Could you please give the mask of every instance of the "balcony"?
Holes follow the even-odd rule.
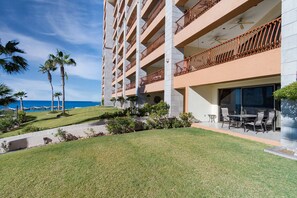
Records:
[[[112,94],[115,94],[115,90],[112,90]]]
[[[281,18],[280,18],[261,26],[249,31],[244,34],[223,43],[217,46],[198,54],[192,56],[176,64],[175,76],[178,76],[218,65],[224,63],[232,61],[253,55],[257,54],[277,48],[281,47]]]
[[[163,44],[164,44],[165,40],[165,33],[162,33],[159,37],[146,48],[141,54],[141,60],[142,60],[155,50]]]
[[[130,70],[130,69],[136,65],[136,58],[135,60],[131,62],[131,63],[126,66],[126,72]]]
[[[143,0],[142,4],[142,8],[145,6],[148,0]]]
[[[119,93],[123,91],[123,88],[121,87],[117,89],[118,94]]]
[[[163,80],[164,80],[164,69],[162,69],[158,71],[148,75],[149,76],[142,77],[141,80],[140,85],[142,86],[156,82]]]
[[[142,29],[142,33],[144,32],[155,19],[157,16],[165,6],[165,0],[160,0],[158,4],[157,4],[155,8],[150,14],[148,17],[147,21],[146,22],[143,26]]]
[[[118,76],[119,79],[123,74],[123,71],[119,71]]]
[[[132,83],[126,84],[126,90],[130,90],[135,88],[136,86],[135,82],[130,82]]]
[[[128,28],[127,26],[127,36],[129,34],[137,18],[135,17],[137,16],[131,16],[131,17],[127,24]]]
[[[178,33],[179,32],[193,21],[199,17],[208,10],[216,4],[222,0],[201,0],[190,9],[177,21],[176,22],[177,26],[176,33]]]
[[[127,52],[129,52],[129,51],[136,42],[136,34],[135,34],[129,43],[130,43],[128,47],[127,48]]]

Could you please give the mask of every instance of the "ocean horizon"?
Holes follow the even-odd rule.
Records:
[[[24,108],[29,109],[31,110],[25,110],[29,112],[41,111],[45,111],[45,109],[38,109],[33,110],[29,108],[36,107],[51,107],[51,101],[45,100],[23,100]],[[85,107],[100,106],[101,104],[101,102],[91,101],[65,101],[65,109],[83,108]],[[20,102],[18,99],[18,101],[7,106],[8,107],[13,109],[20,108]],[[54,106],[58,107],[58,101],[54,101]],[[6,108],[7,107],[1,106],[0,105],[0,109]],[[60,100],[60,107],[62,103]],[[48,111],[51,109],[46,109]]]

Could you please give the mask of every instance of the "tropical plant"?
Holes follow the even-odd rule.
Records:
[[[54,97],[58,98],[58,110],[60,110],[60,96],[62,96],[62,93],[60,92],[55,92]]]
[[[135,107],[136,103],[138,99],[138,96],[130,96],[125,100],[130,101],[132,107]]]
[[[118,117],[108,121],[106,127],[108,131],[112,134],[118,134],[129,133],[135,131],[135,122],[132,118],[128,117]]]
[[[109,100],[112,102],[113,102],[113,106],[115,106],[116,99],[117,98],[113,97]]]
[[[274,92],[274,97],[276,100],[280,100],[285,99],[295,101],[297,100],[297,82],[294,82]]]
[[[21,91],[16,93],[13,95],[17,98],[19,98],[20,102],[20,108],[23,112],[24,108],[23,103],[23,99],[27,97],[27,93],[23,91]]]
[[[119,96],[117,99],[118,103],[119,101],[121,106],[122,107],[126,100],[125,99],[123,96]]]
[[[54,111],[54,91],[52,81],[52,76],[51,72],[55,71],[57,68],[52,59],[47,59],[49,60],[45,61],[44,65],[40,65],[39,70],[41,72],[44,74],[46,73],[48,78],[49,84],[50,82],[51,92],[51,111]]]
[[[55,65],[59,65],[60,69],[61,76],[62,90],[62,113],[64,116],[65,112],[65,77],[68,78],[68,76],[65,70],[64,66],[67,65],[71,65],[76,66],[76,63],[74,59],[70,58],[70,55],[63,52],[59,50],[57,50],[56,55],[50,54],[50,59],[53,60],[54,64]]]
[[[11,93],[13,92],[9,87],[4,84],[0,84],[0,106],[7,106],[7,105],[16,101],[15,96]]]
[[[17,41],[10,41],[4,45],[1,44],[1,39],[0,41],[0,65],[3,71],[9,74],[18,73],[22,71],[27,70],[28,66],[26,59],[25,59],[17,54],[24,54],[24,51],[18,48],[17,45],[20,43]]]

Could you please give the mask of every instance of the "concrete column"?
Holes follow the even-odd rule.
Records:
[[[143,0],[137,0],[137,16],[136,24],[137,22],[136,29],[136,80],[135,78],[136,93],[135,93],[138,97],[138,104],[142,105],[145,101],[145,98],[143,94],[141,93],[140,84],[141,81],[139,80],[143,77],[146,76],[146,72],[142,69],[141,68],[141,54],[145,47],[141,42],[140,38],[142,29],[142,25],[143,26],[145,22],[141,17],[141,12],[142,4]]]
[[[282,0],[282,45],[281,49],[282,53],[281,79],[282,87],[296,81],[297,67],[297,20],[297,0]],[[284,100],[281,104],[282,111],[281,116],[281,144],[291,150],[297,149],[297,101],[290,101]]]
[[[103,88],[104,94],[104,105],[107,106],[113,106],[113,104],[110,100],[112,97],[112,77],[113,79],[112,73],[112,69],[113,65],[112,61],[113,55],[112,51],[113,43],[112,37],[113,33],[113,28],[112,26],[114,18],[112,15],[107,14],[104,22],[106,23],[106,32],[105,47],[103,43],[103,50],[104,62],[102,63],[104,66],[104,71],[105,75],[104,82],[104,90]],[[113,13],[114,9],[113,5],[108,2],[110,1],[106,1],[106,12],[109,13]]]
[[[165,64],[164,62],[165,67],[164,94],[164,101],[170,105],[170,110],[169,112],[170,116],[178,116],[183,110],[183,96],[180,92],[176,91],[173,87],[174,74],[175,68],[175,63],[176,63],[184,59],[183,50],[174,47],[173,38],[174,40],[174,33],[176,29],[176,25],[175,21],[179,19],[183,14],[183,13],[179,8],[175,6],[174,1],[170,0],[166,0],[166,6],[165,29]]]

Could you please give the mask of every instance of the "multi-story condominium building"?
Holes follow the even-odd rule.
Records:
[[[125,97],[137,95],[140,103],[153,103],[163,100],[170,105],[170,113],[173,117],[181,112],[192,112],[195,117],[202,121],[208,120],[208,114],[215,115],[217,122],[221,120],[221,107],[227,107],[229,111],[240,114],[243,110],[251,112],[261,109],[273,109],[278,113],[277,125],[288,132],[282,136],[282,142],[289,145],[296,144],[296,121],[291,111],[285,109],[287,105],[283,105],[273,99],[273,91],[296,80],[297,60],[297,1],[293,0],[104,0],[104,37],[102,85],[102,96],[105,100],[105,105],[112,105],[110,98]],[[281,116],[282,111],[287,113]]]

